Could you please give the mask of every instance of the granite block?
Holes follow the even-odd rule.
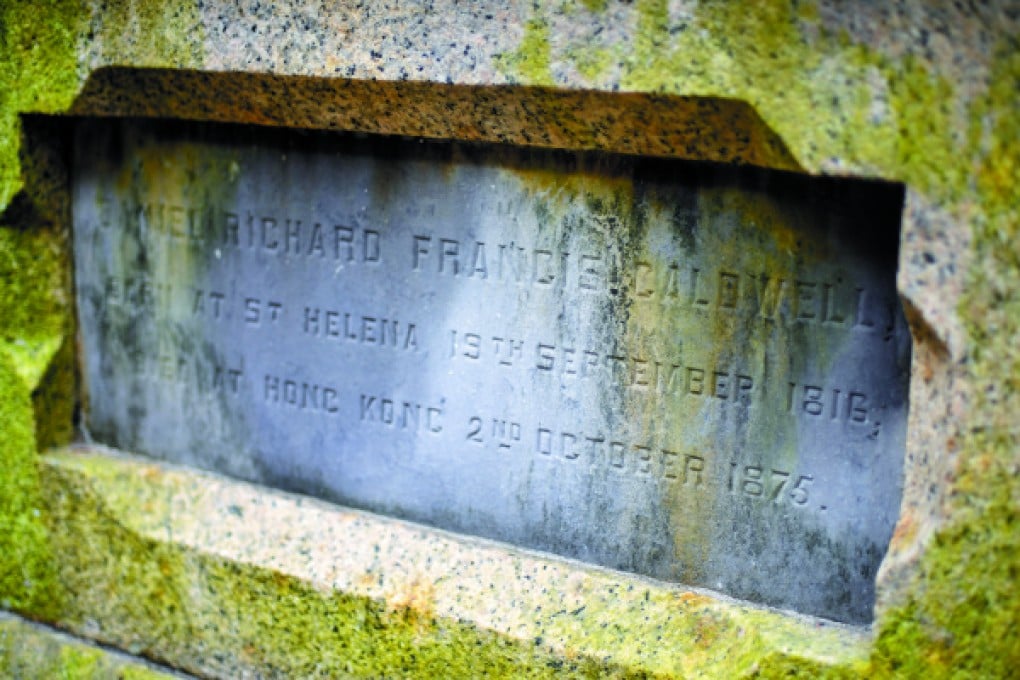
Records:
[[[157,542],[136,538],[105,580],[86,576],[106,571],[109,544],[85,542],[68,530],[77,514],[58,500],[81,486],[37,455],[38,446],[67,440],[76,397],[72,297],[68,254],[67,142],[50,116],[125,114],[497,141],[611,147],[622,139],[629,150],[903,182],[906,193],[898,283],[914,341],[904,494],[898,527],[876,584],[878,605],[864,673],[939,677],[954,672],[1004,678],[1018,666],[1016,565],[1020,559],[1018,521],[1020,373],[1016,193],[1020,55],[1016,2],[774,3],[559,2],[549,3],[340,3],[163,3],[139,2],[5,2],[0,8],[4,39],[0,45],[0,268],[0,456],[2,460],[0,594],[4,606],[54,621],[73,620],[85,631],[89,612],[118,601],[119,640],[156,639],[144,653],[170,659],[183,649],[167,642],[184,624],[166,613],[178,594],[198,592],[212,563],[220,583],[253,593],[252,583],[297,587],[283,571],[259,570],[255,579],[233,578],[242,568],[200,550],[176,561]],[[844,670],[812,654],[828,643],[808,634],[779,656],[758,650],[746,672]],[[686,641],[674,660],[679,666],[729,649],[689,607],[668,624]],[[265,609],[236,606],[208,617],[226,629],[239,629]],[[600,647],[603,659],[626,658],[626,641],[640,635],[629,621]],[[299,633],[325,617],[310,615],[284,643],[297,650],[324,639]],[[388,641],[410,651],[413,630],[433,631],[422,618]],[[258,650],[231,639],[228,651],[259,667]],[[160,571],[185,574],[169,591],[147,579]],[[147,604],[114,596],[137,586],[152,587]],[[639,103],[638,112],[619,113],[606,94]],[[761,627],[779,631],[793,619],[772,613]],[[353,626],[329,644],[338,649],[366,629]],[[477,606],[484,611],[504,600],[496,593]],[[706,128],[698,111],[719,109]],[[373,626],[380,620],[369,606],[362,621]],[[143,504],[121,515],[145,519]],[[741,140],[736,151],[710,140]],[[626,134],[643,126],[668,132]],[[725,601],[705,593],[710,609]]]

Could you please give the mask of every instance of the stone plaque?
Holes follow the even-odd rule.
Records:
[[[902,190],[892,185],[649,158],[163,123],[82,121],[75,143],[74,240],[85,406],[83,427],[98,442],[392,515],[843,621],[870,621],[875,576],[899,510],[906,421],[910,341],[894,287]]]

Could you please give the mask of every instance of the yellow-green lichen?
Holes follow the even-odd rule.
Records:
[[[236,563],[167,542],[150,540],[131,532],[82,476],[52,464],[44,467],[44,485],[53,544],[62,557],[58,566],[61,586],[78,595],[65,601],[58,618],[72,628],[88,627],[96,637],[136,653],[188,664],[189,670],[206,674],[230,675],[248,672],[296,677],[479,677],[640,677],[608,660],[573,658],[550,652],[540,641],[518,641],[478,629],[468,623],[436,618],[423,607],[392,608],[384,602],[337,592],[324,592],[293,577],[261,567]],[[133,513],[141,509],[155,516],[168,510],[166,488],[138,484],[125,469],[118,482],[130,497],[114,504]]]
[[[1016,575],[1007,566],[1017,563],[1017,405],[1020,364],[1015,340],[1020,330],[1017,197],[1018,48],[1014,40],[1001,48],[992,87],[962,124],[947,103],[956,95],[953,83],[915,58],[891,59],[821,28],[809,39],[801,28],[819,21],[811,2],[792,10],[782,3],[717,3],[697,10],[694,24],[683,28],[671,20],[666,3],[641,3],[635,51],[615,45],[565,46],[565,56],[590,83],[611,82],[604,72],[624,58],[620,80],[625,89],[736,97],[752,103],[806,167],[816,170],[835,158],[855,169],[901,179],[936,200],[966,201],[973,166],[979,204],[970,212],[976,258],[961,311],[972,343],[970,376],[975,379],[974,406],[961,453],[964,466],[955,503],[970,510],[937,536],[918,573],[915,598],[885,616],[876,649],[874,673],[931,674],[1008,672],[1017,666]],[[14,252],[16,278],[2,281],[3,305],[21,320],[4,327],[15,331],[0,357],[0,444],[4,465],[0,475],[0,595],[8,606],[46,611],[59,589],[49,586],[46,531],[40,524],[30,388],[43,377],[50,357],[71,347],[51,314],[17,316],[40,299],[23,267],[35,266],[23,253],[46,251],[16,230],[3,231],[7,252]],[[21,187],[19,112],[65,110],[78,84],[75,37],[82,24],[76,2],[8,2],[0,6],[0,206],[6,206]],[[175,3],[114,3],[102,33],[125,37],[123,42],[109,42],[105,51],[129,64],[199,64],[200,56],[193,20],[179,21]],[[520,83],[551,84],[556,53],[544,20],[529,22],[521,48],[499,61],[505,72]],[[761,676],[817,670],[790,658],[767,655],[756,669]],[[94,567],[108,570],[101,548],[78,546],[68,533],[62,542],[64,552],[92,557]],[[150,558],[148,563],[183,579],[187,564]],[[154,557],[153,546],[143,544],[116,564]],[[300,639],[301,644],[331,644],[315,631]],[[359,653],[367,654],[372,635],[359,639]],[[127,35],[140,33],[140,48],[126,43]],[[138,616],[157,616],[165,610],[155,605]],[[403,667],[388,665],[357,665],[357,670]],[[404,650],[413,649],[413,636],[404,631]],[[259,613],[255,603],[248,603],[239,614]],[[604,9],[605,2],[585,2],[593,10]],[[120,20],[127,31],[111,30]],[[130,571],[143,584],[148,576]],[[966,136],[953,135],[963,125]]]
[[[608,0],[581,0],[582,4],[591,12],[600,12],[605,10],[608,2]]]
[[[1020,220],[1017,197],[1020,184],[1020,118],[1016,115],[1020,105],[1020,38],[1000,44],[989,91],[974,107],[975,126],[987,127],[984,139],[975,139],[981,149],[975,179],[981,209],[971,222],[975,255],[959,310],[972,342],[972,373],[982,384],[975,392],[983,432],[989,427],[1010,431],[1017,437],[1016,413],[1020,403],[1020,353],[1016,341],[1020,326]]]
[[[548,84],[555,64],[569,62],[589,83],[603,86],[614,81],[622,90],[742,99],[753,106],[769,126],[779,134],[802,166],[817,170],[835,158],[846,166],[904,181],[939,198],[960,195],[966,184],[965,165],[959,162],[959,154],[967,152],[965,136],[953,132],[967,126],[958,117],[952,83],[911,56],[893,59],[822,27],[814,3],[758,2],[706,3],[688,13],[673,16],[666,0],[638,1],[626,45],[614,42],[608,31],[576,41],[550,42],[547,16],[556,10],[543,7],[528,24],[520,47],[496,63],[513,80],[529,84]]]
[[[548,50],[551,65],[566,59],[593,85],[618,80],[622,89],[738,98],[751,103],[805,167],[814,170],[833,166],[899,179],[971,228],[975,256],[959,311],[968,332],[970,360],[966,366],[973,400],[960,444],[961,471],[954,482],[954,521],[937,533],[917,570],[907,603],[884,613],[871,672],[906,676],[968,674],[1003,677],[1017,667],[1016,650],[1020,649],[1017,578],[1020,494],[1017,464],[1020,436],[1015,417],[1020,405],[1020,259],[1016,188],[1020,183],[1020,124],[1020,49],[1015,35],[1002,38],[993,59],[989,91],[973,100],[961,99],[958,84],[920,57],[888,55],[822,25],[814,3],[707,3],[678,19],[665,1],[649,0],[637,3],[637,17],[625,51],[613,42],[529,46],[530,53]],[[599,73],[590,54],[623,54],[616,74]]]
[[[115,678],[119,680],[156,680],[172,676],[136,661],[13,617],[0,615],[0,675],[11,678],[59,678],[67,680],[108,679]]]
[[[76,0],[49,0],[43,3],[24,0],[5,0],[0,6],[0,212],[6,207],[21,188],[23,180],[18,155],[21,148],[21,127],[18,116],[27,113],[61,113],[69,109],[86,75],[81,68],[83,53],[98,61],[125,61],[141,66],[199,67],[203,62],[205,34],[198,5],[194,3],[112,2],[95,12]]]
[[[497,56],[497,66],[513,80],[533,85],[554,85],[550,61],[549,28],[547,22],[539,18],[531,19],[525,26],[523,40],[516,51]]]
[[[91,31],[102,36],[98,50],[105,59],[112,62],[126,60],[137,66],[159,67],[196,68],[203,62],[205,32],[201,14],[201,3],[187,2],[118,2],[100,12],[95,12],[91,18]]]
[[[229,531],[227,544],[193,549],[191,523],[209,521],[200,472],[161,470],[146,464],[84,452],[48,454],[43,473],[53,519],[54,541],[68,557],[59,574],[65,587],[80,595],[62,609],[61,617],[73,630],[85,625],[101,639],[156,657],[190,660],[193,672],[236,675],[247,669],[292,676],[421,677],[679,677],[702,674],[714,677],[737,677],[802,661],[802,666],[849,674],[860,670],[866,658],[866,637],[858,630],[822,627],[777,613],[730,604],[625,577],[620,580],[579,569],[571,570],[567,581],[548,581],[549,590],[525,579],[493,582],[491,589],[505,587],[515,593],[516,604],[491,599],[493,590],[455,581],[468,578],[453,569],[440,580],[410,581],[400,596],[383,601],[351,590],[335,591],[253,563],[238,563],[224,556],[237,552]],[[524,639],[483,630],[462,617],[435,614],[450,603],[436,604],[436,588],[456,591],[461,611],[521,607],[529,621],[512,629],[538,631]],[[400,567],[390,574],[386,552],[370,574],[395,584],[405,578]],[[565,590],[589,592],[578,612],[559,611]],[[278,496],[276,501],[258,500],[237,510],[243,514],[293,502]],[[507,557],[515,570],[531,571],[516,558]],[[438,561],[446,550],[434,544]],[[549,571],[567,569],[549,563]]]
[[[581,46],[572,47],[569,58],[583,78],[591,82],[597,81],[602,73],[606,71],[615,58],[615,54],[612,50],[604,48]]]
[[[44,516],[45,501],[40,488],[30,392],[7,358],[0,352],[0,441],[4,461],[0,468],[0,608],[30,611],[42,616],[51,615],[57,610],[58,594],[55,588],[55,559],[49,545]]]
[[[63,340],[67,324],[68,303],[63,286],[63,268],[66,262],[56,236],[51,230],[22,230],[0,224],[0,351],[11,359],[14,368],[28,388],[35,389]]]
[[[981,209],[972,225],[974,257],[967,288],[959,309],[970,338],[969,376],[973,401],[960,440],[960,469],[954,482],[954,521],[936,533],[917,570],[905,601],[884,615],[876,644],[874,663],[877,670],[904,677],[1010,677],[1020,666],[1020,505],[1020,428],[1015,417],[1020,409],[1020,348],[1015,340],[1020,334],[1020,227],[1015,200],[1020,166],[1020,124],[1015,113],[1020,107],[1020,49],[1015,38],[998,46],[989,92],[975,104],[975,113],[989,129],[976,180]]]
[[[21,187],[21,175],[18,157],[21,142],[19,114],[27,112],[55,112],[65,110],[70,104],[79,84],[76,48],[76,38],[82,23],[80,3],[73,0],[56,0],[41,3],[24,0],[10,0],[0,4],[0,212],[5,208]]]
[[[926,552],[907,604],[885,613],[876,643],[872,667],[874,672],[902,677],[975,677],[1008,678],[1020,667],[1020,637],[1018,617],[1020,601],[1017,585],[1020,571],[1020,507],[1014,479],[984,479],[996,496],[967,521],[957,521],[950,527],[939,532]]]

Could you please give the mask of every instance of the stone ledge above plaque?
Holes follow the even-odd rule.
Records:
[[[858,623],[870,620],[875,576],[899,513],[911,343],[895,289],[902,188],[896,185],[634,156],[160,122],[84,120],[76,131],[73,198],[75,263],[85,398],[83,427],[101,443],[350,505],[836,620]]]

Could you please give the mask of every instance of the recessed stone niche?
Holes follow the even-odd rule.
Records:
[[[643,155],[166,121],[82,119],[74,130],[73,223],[83,401],[82,431],[96,442],[367,510],[678,583],[708,588],[745,600],[851,623],[871,621],[877,571],[897,519],[902,491],[911,341],[895,288],[902,185]]]

